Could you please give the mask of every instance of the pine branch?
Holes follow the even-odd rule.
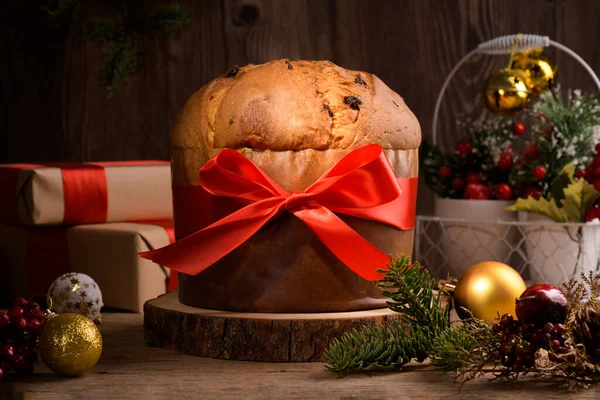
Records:
[[[480,376],[485,372],[493,372],[498,370],[500,349],[502,345],[497,334],[494,334],[491,328],[493,324],[479,319],[471,318],[463,324],[441,332],[432,345],[430,356],[432,365],[445,372],[454,374],[455,378],[463,383]],[[497,376],[505,379],[510,373],[506,369]]]
[[[58,27],[80,9],[81,4],[81,0],[51,0],[43,2],[38,8],[47,14],[46,20],[46,24],[51,27]]]
[[[191,13],[183,7],[179,5],[173,5],[171,6],[162,8],[157,10],[150,15],[148,19],[148,25],[151,32],[165,37],[179,39],[180,35],[184,28],[191,20]]]
[[[414,359],[420,362],[427,358],[429,349],[432,343],[432,336],[429,329],[411,324],[405,325],[397,321],[391,325],[371,327],[365,326],[360,332],[356,330],[344,335],[339,339],[334,340],[324,355],[324,360],[326,364],[326,370],[338,373],[341,377],[345,371],[365,372],[398,368]]]
[[[113,90],[119,87],[136,71],[137,65],[136,42],[131,38],[122,44],[113,42],[111,51],[104,54],[99,74],[99,81],[106,86],[111,96]]]
[[[443,305],[441,292],[434,293],[435,279],[431,278],[427,270],[420,268],[418,263],[411,264],[407,255],[397,259],[392,259],[388,270],[379,270],[386,275],[378,284],[383,290],[383,294],[392,299],[388,304],[391,310],[403,313],[400,321],[391,325],[375,327],[365,327],[360,331],[355,330],[345,334],[339,339],[335,339],[324,355],[326,369],[341,375],[347,371],[368,371],[397,368],[413,360],[420,362],[427,358],[434,338],[449,326],[449,305]]]

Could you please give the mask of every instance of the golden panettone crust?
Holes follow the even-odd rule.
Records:
[[[171,132],[171,158],[173,186],[199,185],[199,171],[206,162],[224,148],[236,149],[287,191],[305,190],[344,156],[364,145],[375,143],[382,146],[392,169],[399,179],[418,176],[418,148],[421,138],[420,124],[401,98],[373,74],[347,70],[326,61],[277,60],[263,64],[234,68],[204,86],[187,101]],[[307,226],[291,214],[284,213],[267,224],[241,245],[204,271],[195,276],[180,274],[179,297],[183,304],[204,308],[250,312],[323,312],[359,310],[386,306],[386,300],[377,286],[355,274],[332,254]],[[401,230],[378,222],[340,216],[359,234],[386,254],[412,254],[414,230]],[[174,208],[179,218],[196,213],[210,213],[212,205],[180,203],[174,191]],[[176,217],[175,234],[179,240],[190,232],[183,232]]]
[[[377,143],[386,149],[413,149],[419,146],[421,138],[419,123],[402,98],[374,75],[368,73],[344,69],[328,61],[302,61],[276,60],[264,64],[235,67],[222,76],[205,85],[188,100],[173,129],[171,136],[172,147],[182,149],[201,149],[230,148],[236,149],[249,148],[260,150],[353,149],[369,143]]]

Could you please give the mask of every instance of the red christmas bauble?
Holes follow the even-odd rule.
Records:
[[[507,170],[512,168],[513,164],[513,159],[512,155],[506,152],[500,156],[497,165],[500,169]]]
[[[526,129],[524,124],[521,122],[514,122],[512,130],[513,130],[513,134],[517,136],[520,136],[524,134]]]
[[[491,189],[487,186],[483,184],[471,183],[466,187],[463,195],[464,199],[473,200],[487,200],[491,199]]]
[[[450,167],[448,166],[441,166],[439,170],[439,176],[442,178],[448,178],[452,173],[452,171]]]
[[[547,171],[546,167],[542,165],[539,165],[535,167],[533,171],[533,176],[538,180],[542,180],[545,178]]]
[[[495,195],[497,199],[502,200],[510,200],[512,197],[512,192],[513,194],[512,188],[507,184],[503,183],[496,186]]]
[[[469,172],[466,177],[466,180],[467,184],[476,183],[481,183],[481,178],[479,174],[474,172]]]
[[[472,151],[472,147],[471,143],[467,140],[462,140],[458,142],[457,141],[455,148],[457,153],[461,155],[465,156],[471,153]]]
[[[465,184],[465,182],[463,178],[461,177],[455,177],[452,182],[452,187],[457,190],[459,190],[463,188]]]

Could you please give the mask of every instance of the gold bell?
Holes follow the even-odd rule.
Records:
[[[492,111],[499,114],[511,115],[516,114],[523,110],[530,103],[532,91],[528,85],[528,78],[523,70],[505,68],[491,75],[487,82],[485,90],[485,99],[487,107]]]

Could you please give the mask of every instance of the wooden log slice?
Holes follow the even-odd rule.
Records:
[[[151,346],[175,350],[192,355],[224,359],[273,362],[308,362],[319,361],[332,340],[353,329],[359,329],[364,325],[380,325],[399,319],[401,315],[386,308],[360,311],[327,313],[247,313],[202,309],[180,304],[176,290],[146,302],[144,306],[144,327],[146,343]]]

